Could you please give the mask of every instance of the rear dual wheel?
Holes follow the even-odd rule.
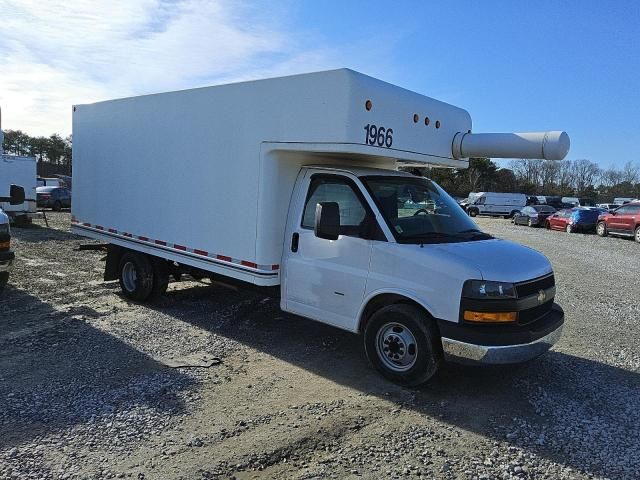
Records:
[[[167,264],[165,260],[155,258],[139,252],[126,252],[121,258],[119,266],[119,282],[124,295],[133,300],[142,302],[152,297],[156,297],[161,295],[166,291],[169,278]]]
[[[426,382],[435,374],[442,360],[442,351],[439,335],[432,319],[416,306],[404,304],[393,304],[382,308],[373,314],[365,329],[364,336],[364,344],[367,357],[373,366],[388,379],[403,386],[417,386]]]

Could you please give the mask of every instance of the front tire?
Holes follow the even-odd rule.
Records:
[[[607,231],[605,222],[599,222],[596,227],[596,232],[598,236],[603,237],[607,236],[608,232]]]
[[[534,227],[534,226],[533,222],[531,218],[529,218],[528,221],[528,226],[530,227]]]
[[[567,234],[568,233],[573,233],[573,227],[569,224],[567,224],[566,229],[565,228]]]
[[[634,238],[636,242],[640,243],[640,226],[636,227],[634,237]]]
[[[9,276],[9,272],[1,272],[0,275],[0,292],[1,294],[8,282]]]
[[[127,252],[122,257],[119,266],[119,282],[124,295],[132,300],[141,302],[147,300],[152,294],[154,287],[154,269],[151,260],[147,255],[135,252]]]
[[[436,372],[442,360],[442,349],[439,335],[432,320],[424,311],[413,305],[401,304],[393,304],[382,308],[373,314],[365,329],[364,336],[364,344],[367,357],[373,366],[385,377],[395,383],[406,386],[418,386],[430,380]]]
[[[59,212],[62,210],[62,205],[60,201],[55,201],[52,208],[54,211]]]
[[[478,210],[473,208],[468,210],[468,215],[471,217],[476,217],[478,214]]]

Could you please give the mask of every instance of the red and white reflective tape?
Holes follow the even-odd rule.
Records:
[[[98,233],[107,233],[120,236],[128,239],[132,239],[152,245],[175,250],[179,252],[187,252],[193,255],[214,260],[219,263],[225,263],[263,272],[273,273],[279,271],[279,265],[275,264],[265,265],[216,253],[211,253],[205,250],[195,248],[191,248],[183,245],[173,243],[158,239],[152,239],[146,236],[138,235],[129,232],[119,231],[115,229],[78,221],[75,217],[72,217],[72,224],[92,229],[98,231]]]

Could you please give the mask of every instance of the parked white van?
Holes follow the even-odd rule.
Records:
[[[527,197],[525,194],[515,193],[479,192],[472,203],[467,208],[467,212],[469,216],[474,217],[478,215],[493,216],[503,216],[506,218],[510,218],[521,211],[527,204]]]
[[[467,111],[352,71],[345,69],[73,106],[74,198],[72,232],[109,243],[104,280],[119,280],[124,295],[137,302],[165,292],[169,278],[189,273],[239,288],[262,288],[279,297],[282,310],[362,335],[367,358],[385,377],[404,385],[417,385],[430,379],[443,359],[484,363],[511,363],[529,360],[547,351],[560,337],[565,314],[554,302],[555,281],[551,264],[540,252],[485,234],[440,186],[428,179],[397,171],[398,163],[465,168],[470,156],[561,159],[570,148],[567,133],[473,134]]]

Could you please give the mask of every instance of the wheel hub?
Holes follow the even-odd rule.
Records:
[[[386,367],[397,372],[402,372],[410,369],[415,364],[417,357],[417,344],[415,338],[409,329],[405,326],[396,322],[391,322],[382,326],[378,331],[376,341],[377,352],[379,357]]]
[[[136,287],[137,279],[137,275],[135,265],[131,262],[127,262],[122,269],[122,278],[124,286],[129,292],[135,291]]]

